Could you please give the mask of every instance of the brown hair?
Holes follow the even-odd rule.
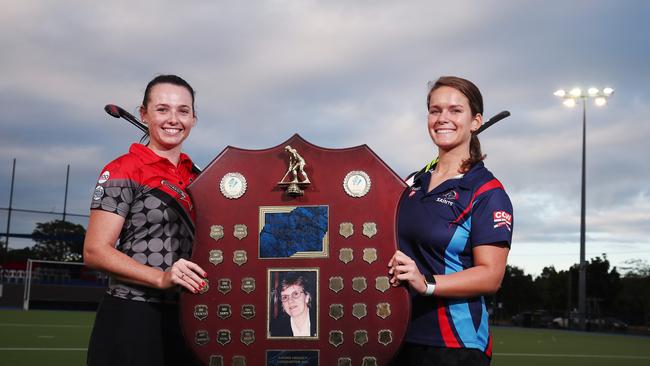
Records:
[[[162,84],[170,84],[186,88],[191,95],[192,103],[192,111],[195,116],[194,102],[195,96],[195,92],[188,82],[176,75],[171,74],[169,75],[158,75],[148,83],[145,90],[143,99],[142,103],[142,107],[146,109],[149,101],[151,90],[155,85]]]
[[[483,114],[483,99],[480,91],[476,85],[470,81],[459,77],[451,76],[442,76],[431,85],[427,98],[427,110],[429,109],[429,105],[432,92],[437,89],[444,86],[450,87],[457,90],[467,97],[472,115]],[[462,162],[460,169],[463,173],[467,172],[475,164],[485,159],[486,155],[482,153],[479,139],[473,131],[471,136],[470,145],[470,157]]]
[[[283,279],[280,284],[280,292],[285,290],[291,286],[297,286],[301,287],[305,295],[310,297],[306,306],[311,307],[311,294],[309,290],[310,284],[309,280],[304,276],[298,273],[294,272],[287,272],[286,276]]]

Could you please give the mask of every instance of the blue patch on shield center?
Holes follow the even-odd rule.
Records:
[[[287,213],[277,213],[265,212],[264,226],[260,233],[260,258],[287,258],[299,252],[309,252],[320,253],[324,250],[323,245],[325,236],[328,230],[328,206],[311,206],[309,207],[298,207]]]

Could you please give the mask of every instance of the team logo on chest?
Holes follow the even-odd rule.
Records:
[[[458,199],[458,194],[455,190],[451,190],[447,192],[436,198],[436,202],[442,203],[447,205],[449,206],[453,206],[454,202]]]
[[[410,191],[408,197],[410,198],[414,196],[421,188],[420,186],[412,186],[411,188],[410,186]]]
[[[193,209],[193,205],[191,203],[189,199],[187,199],[187,195],[184,193],[182,189],[170,183],[166,180],[161,180],[161,185],[162,185],[168,188],[174,192],[178,195],[180,200],[187,202],[190,209],[191,210]]]

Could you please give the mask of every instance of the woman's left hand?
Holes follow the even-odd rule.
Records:
[[[180,259],[174,263],[170,271],[166,273],[169,284],[168,286],[163,285],[163,288],[167,287],[171,287],[171,285],[179,285],[194,293],[199,292],[205,285],[204,277],[207,277],[207,273],[198,265],[190,261],[184,259]]]
[[[417,267],[414,261],[409,256],[398,250],[389,261],[388,266],[390,268],[388,272],[390,276],[390,282],[394,287],[398,286],[403,282],[405,282],[417,292],[421,294],[426,291],[426,280]]]

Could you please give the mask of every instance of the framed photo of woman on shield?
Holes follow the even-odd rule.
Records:
[[[267,334],[268,338],[303,339],[318,339],[318,313],[319,297],[318,290],[319,268],[294,268],[292,269],[268,269],[268,299]]]

